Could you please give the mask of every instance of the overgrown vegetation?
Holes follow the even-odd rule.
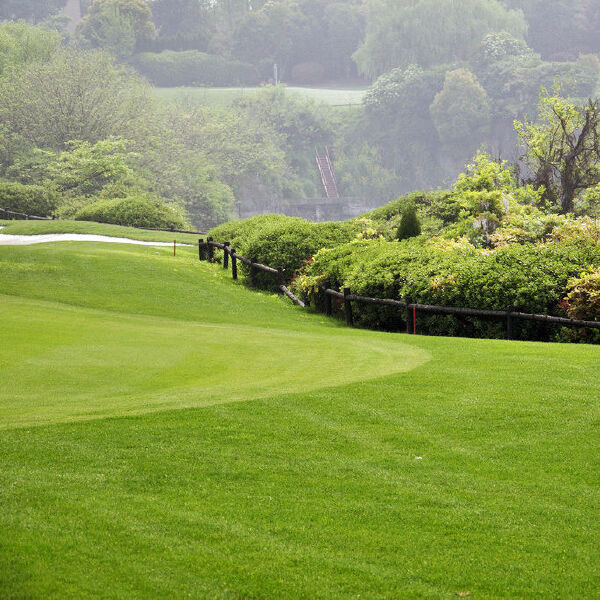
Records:
[[[519,184],[512,169],[506,163],[493,161],[486,153],[478,153],[474,161],[459,178],[451,190],[412,194],[349,223],[328,225],[330,231],[344,231],[350,242],[336,236],[325,241],[319,237],[324,226],[281,217],[263,217],[225,225],[210,232],[219,240],[232,238],[246,256],[261,258],[260,262],[281,268],[285,258],[297,251],[293,260],[294,288],[318,307],[324,301],[319,288],[326,283],[335,288],[350,287],[355,294],[379,298],[408,299],[417,303],[564,316],[583,315],[589,320],[600,320],[596,298],[600,291],[596,270],[600,262],[600,223],[590,217],[558,214],[559,207],[547,202],[542,189]],[[420,333],[482,337],[506,337],[504,322],[491,320],[420,316],[419,324]],[[405,328],[404,314],[396,309],[357,304],[356,322],[367,327],[401,330]],[[518,328],[521,339],[600,341],[596,333],[563,331],[559,328],[523,322]],[[581,310],[585,298],[588,310]],[[319,252],[312,251],[321,242]]]

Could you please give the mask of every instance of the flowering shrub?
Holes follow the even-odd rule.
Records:
[[[565,295],[569,281],[585,270],[600,263],[600,246],[589,242],[561,243],[542,245],[517,245],[486,252],[468,246],[451,251],[441,249],[417,239],[402,242],[356,241],[318,252],[302,277],[294,282],[297,291],[318,297],[318,285],[327,280],[333,288],[350,287],[354,294],[373,297],[399,299],[409,298],[417,303],[497,310],[515,310],[528,313],[560,314],[559,303]],[[473,319],[463,324],[452,318],[419,316],[420,332],[469,335],[504,336],[503,323]],[[402,311],[357,303],[355,309],[357,322],[370,327],[395,330],[404,327]],[[536,339],[545,335],[542,324],[521,321],[519,328],[522,338]]]
[[[562,304],[571,318],[583,320],[600,320],[600,270],[596,268],[583,273],[578,277],[570,280],[567,289],[567,296]]]

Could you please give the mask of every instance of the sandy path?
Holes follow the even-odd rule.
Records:
[[[68,241],[87,242],[100,242],[154,246],[172,246],[174,242],[159,242],[134,240],[127,238],[112,237],[100,235],[66,233],[64,234],[23,235],[14,235],[0,234],[0,245],[8,245],[17,246]],[[177,246],[189,246],[189,244],[178,243]]]

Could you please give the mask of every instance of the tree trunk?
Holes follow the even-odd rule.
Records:
[[[564,214],[572,213],[574,210],[574,203],[576,192],[576,188],[570,180],[566,175],[561,178],[562,179],[561,184],[562,191],[561,192],[561,213]]]

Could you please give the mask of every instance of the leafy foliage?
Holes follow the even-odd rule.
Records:
[[[437,94],[430,108],[433,121],[442,142],[449,145],[470,145],[488,134],[490,123],[490,102],[486,92],[472,73],[465,68],[447,72],[443,90]]]
[[[145,52],[135,56],[132,63],[137,69],[141,73],[157,86],[169,87],[190,85],[221,86],[256,85],[259,81],[258,73],[255,67],[248,63],[237,61],[229,61],[221,57],[208,54],[193,50],[177,52],[168,50],[160,53]]]
[[[577,193],[600,184],[600,110],[597,101],[590,100],[586,106],[579,106],[571,100],[560,95],[560,86],[551,94],[542,89],[539,107],[538,122],[534,123],[529,121],[517,122],[516,126],[521,142],[525,148],[524,159],[533,174],[532,183],[539,188],[543,186],[546,197],[552,202],[559,204],[563,213],[573,212]]]
[[[95,0],[92,4],[88,13],[78,26],[78,34],[90,47],[104,49],[121,58],[127,58],[133,53],[138,42],[154,37],[155,31],[151,9],[144,0]]]
[[[569,281],[566,299],[562,304],[571,318],[583,320],[600,320],[600,270],[597,268],[592,268],[579,276]]]
[[[17,70],[29,64],[39,62],[45,62],[49,60],[59,47],[61,42],[61,37],[59,33],[40,27],[33,27],[21,22],[5,22],[0,24],[0,76],[8,69]]]
[[[221,241],[230,241],[241,254],[256,261],[285,272],[285,277],[288,282],[319,249],[332,247],[348,241],[357,235],[357,228],[351,223],[331,223],[315,224],[299,218],[283,217],[275,215],[269,215],[222,226],[209,232],[211,236]],[[273,277],[259,275],[261,285],[269,287],[275,283]]]
[[[355,294],[383,298],[409,298],[418,303],[506,310],[512,306],[523,312],[561,314],[560,304],[570,279],[600,260],[600,245],[582,242],[575,244],[564,243],[545,246],[511,246],[491,253],[478,251],[468,247],[447,251],[409,239],[403,242],[388,242],[374,241],[356,242],[320,251],[306,270],[307,277],[299,279],[298,286],[305,292],[313,292],[316,283],[328,280],[336,287],[350,287]],[[474,335],[501,337],[505,335],[502,324],[484,322],[477,320],[462,324],[453,319],[442,317],[419,317],[419,330],[424,333]],[[357,304],[355,310],[360,324],[378,328],[398,329],[404,326],[400,311]],[[534,326],[520,324],[521,334],[524,338],[545,335]]]
[[[58,150],[64,149],[70,141],[77,140],[88,141],[92,143],[114,136],[128,137],[131,132],[141,127],[150,103],[148,91],[141,81],[128,71],[116,65],[111,57],[101,52],[66,50],[57,51],[48,62],[27,64],[21,71],[8,73],[0,82],[0,96],[2,100],[0,123],[10,131],[18,134],[33,146]]]
[[[425,67],[437,64],[469,59],[484,36],[491,31],[507,31],[521,39],[526,31],[526,24],[521,14],[515,11],[509,11],[497,0],[464,0],[458,3],[451,0],[370,0],[369,5],[370,17],[365,41],[356,53],[355,58],[362,73],[374,78],[393,68],[405,68],[414,62]]]
[[[421,226],[417,214],[417,210],[414,204],[410,203],[404,208],[397,235],[398,240],[403,240],[419,236],[421,233]]]
[[[75,216],[75,220],[86,221],[91,221],[125,226],[155,228],[182,228],[186,226],[186,221],[183,213],[174,206],[168,205],[161,199],[147,195],[135,195],[122,198],[106,199],[96,201],[82,208]]]
[[[58,195],[51,190],[45,187],[33,185],[24,185],[20,183],[0,181],[0,208],[17,212],[38,216],[48,216],[52,215],[58,204]]]

